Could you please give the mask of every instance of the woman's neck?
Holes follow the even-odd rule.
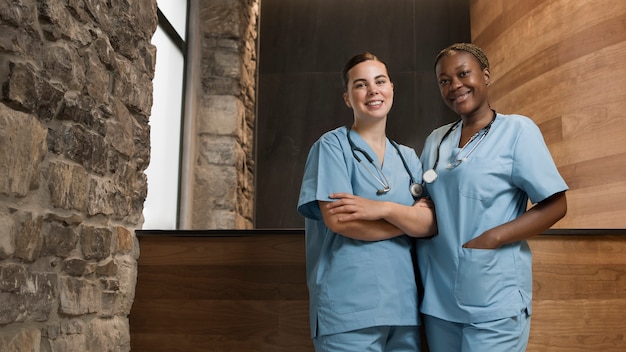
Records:
[[[352,130],[358,133],[363,140],[369,145],[376,154],[382,165],[382,163],[386,148],[386,143],[385,124],[383,123],[371,124],[355,123],[351,127]]]
[[[489,109],[487,113],[483,113],[470,116],[462,116],[462,124],[463,122],[459,144],[459,148],[461,148],[467,144],[477,133],[486,127],[495,119],[496,115],[495,110]]]
[[[489,108],[473,114],[466,116],[462,116],[462,120],[463,130],[467,130],[472,134],[477,132],[486,127],[491,121],[495,119],[496,113],[493,109]]]
[[[386,141],[386,127],[384,121],[380,121],[380,123],[376,123],[370,124],[359,122],[360,123],[354,122],[350,129],[356,132],[372,147],[376,146],[385,145]]]

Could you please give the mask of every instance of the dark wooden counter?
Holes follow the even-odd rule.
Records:
[[[135,299],[130,316],[131,346],[133,351],[186,351],[220,351],[309,352],[313,350],[308,331],[308,296],[305,279],[304,233],[302,229],[274,230],[137,231],[141,250]],[[553,352],[626,351],[626,230],[578,230],[551,230],[529,241],[534,255],[534,311],[528,351],[546,351]]]

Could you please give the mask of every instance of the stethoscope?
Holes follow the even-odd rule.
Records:
[[[457,152],[454,163],[449,163],[446,169],[452,169],[458,166],[463,162],[467,160],[468,158],[482,141],[490,130],[497,115],[497,113],[492,109],[494,116],[488,125],[472,136],[468,142]],[[424,172],[422,177],[424,182],[431,183],[435,181],[438,177],[436,170],[440,156],[440,148],[445,139],[449,136],[449,134],[459,126],[462,120],[458,119],[445,133],[438,144],[437,148],[435,161],[432,168]],[[460,155],[468,145],[470,145],[474,139],[478,137],[480,135],[479,139],[467,153],[463,158],[459,158]]]
[[[353,157],[359,162],[369,174],[375,178],[378,183],[383,187],[375,192],[379,196],[387,193],[392,189],[386,177],[380,168],[376,164],[371,156],[366,151],[361,148],[356,146],[353,142],[350,135],[351,129],[347,126],[347,137]],[[397,152],[410,179],[409,190],[414,199],[422,195],[423,191],[423,186],[415,181],[405,159],[400,151],[399,147],[395,141],[388,139]],[[366,166],[356,152],[360,152],[370,163],[381,177],[379,177]]]

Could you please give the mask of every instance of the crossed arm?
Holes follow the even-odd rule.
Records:
[[[333,202],[320,201],[319,205],[326,225],[333,231],[354,239],[369,241],[383,240],[406,234],[412,237],[425,237],[435,235],[437,231],[434,208],[430,200],[420,200],[409,206],[391,202],[370,200],[365,198],[346,193],[336,193],[329,196],[337,200]]]
[[[397,203],[371,200],[345,193],[330,194],[337,201],[331,202],[318,202],[325,222],[332,231],[356,239],[368,241],[383,240],[406,234],[412,237],[428,237],[437,233],[437,228],[433,205],[430,201],[421,200],[410,206],[405,206]],[[507,244],[530,238],[544,231],[566,215],[567,209],[567,204],[565,192],[560,192],[540,202],[516,219],[491,229],[464,244],[463,248],[494,249]]]

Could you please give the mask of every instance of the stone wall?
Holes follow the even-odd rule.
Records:
[[[197,106],[193,118],[194,130],[187,133],[194,143],[190,164],[191,193],[189,204],[183,206],[189,214],[182,216],[190,218],[188,229],[253,229],[254,175],[254,133],[256,110],[257,23],[259,12],[259,0],[213,0],[209,1],[193,1],[198,11],[192,11],[190,16],[198,16],[194,20],[198,25],[192,29],[198,37],[199,46],[191,49],[191,57],[198,57],[198,76],[190,79],[200,79],[197,91],[188,93],[196,95]]]
[[[157,25],[156,4],[155,0],[19,0],[0,1],[0,292],[0,351],[129,351],[130,341],[128,317],[134,297],[139,250],[134,230],[141,226],[143,202],[146,194],[145,169],[149,161],[149,134],[148,119],[152,103],[152,86],[156,49],[149,43]]]

